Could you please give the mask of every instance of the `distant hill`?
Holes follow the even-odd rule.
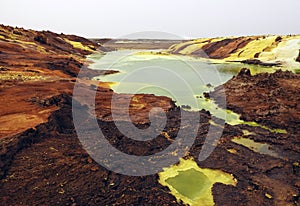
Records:
[[[214,59],[218,59],[228,61],[235,61],[253,64],[278,65],[293,67],[300,67],[300,35],[277,36],[272,35],[268,36],[260,36],[238,37],[203,38],[189,41],[178,44],[172,45],[169,49],[165,50],[166,53],[186,55],[189,55]]]
[[[45,75],[58,75],[64,77],[68,76],[76,77],[83,64],[81,63],[85,62],[85,55],[91,54],[97,50],[99,46],[95,43],[82,37],[71,35],[59,34],[49,31],[40,31],[28,30],[21,28],[16,28],[9,26],[0,25],[0,67],[3,70],[13,72],[22,72],[30,70],[32,72]]]

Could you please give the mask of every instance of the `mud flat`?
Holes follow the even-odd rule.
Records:
[[[155,39],[93,39],[94,41],[98,43],[107,51],[124,49],[147,50],[167,49],[170,47],[175,44],[179,44],[186,41],[187,40],[175,40]]]
[[[98,124],[108,141],[116,148],[129,154],[138,155],[150,155],[163,150],[172,144],[178,133],[181,121],[181,108],[177,107],[170,98],[144,94],[134,95],[129,111],[133,123],[139,128],[147,128],[149,124],[148,112],[154,107],[162,108],[168,120],[163,132],[146,144],[128,138],[118,131],[111,115],[111,98],[114,93],[107,84],[90,80],[89,76],[97,76],[85,66],[82,79],[75,79],[84,62],[84,55],[91,53],[87,47],[96,49],[97,45],[90,41],[74,36],[59,35],[48,32],[40,32],[1,26],[0,55],[1,74],[0,83],[0,123],[0,199],[2,205],[169,205],[182,205],[194,202],[195,195],[208,194],[215,205],[299,205],[300,176],[299,159],[299,102],[299,76],[290,72],[279,71],[273,74],[260,74],[253,77],[246,68],[225,84],[227,99],[227,107],[240,114],[242,119],[253,121],[274,129],[285,129],[286,133],[279,132],[245,124],[231,125],[226,124],[220,141],[210,143],[216,149],[205,161],[199,161],[198,157],[205,140],[212,118],[217,121],[208,111],[202,110],[196,113],[200,115],[200,122],[185,122],[184,128],[191,131],[199,127],[194,144],[180,161],[184,162],[164,169],[167,185],[162,184],[162,174],[135,177],[118,174],[108,170],[95,162],[85,151],[76,134],[72,114],[72,102],[81,109],[86,119],[85,123],[88,127],[92,117],[96,115]],[[182,191],[185,185],[177,184],[176,179],[185,180],[186,175],[196,175],[203,186],[194,185],[195,191]],[[121,115],[126,113],[122,105],[128,98],[128,94],[116,94],[119,102],[120,119],[114,120],[130,126],[131,122],[125,122]],[[206,171],[218,171],[226,176],[226,181],[213,179]],[[89,110],[89,93],[96,93],[95,105],[96,114]],[[72,99],[73,86],[77,80],[80,93],[76,99]],[[208,96],[218,103],[218,88]],[[196,114],[188,111],[182,111],[188,116]],[[175,171],[170,177],[168,171]],[[261,150],[260,144],[266,148]],[[161,116],[159,112],[153,115]]]

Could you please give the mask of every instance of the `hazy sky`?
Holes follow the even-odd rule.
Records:
[[[120,37],[134,32],[153,31],[168,32],[183,37],[206,37],[247,35],[266,34],[300,34],[300,0],[204,0],[107,0],[103,1],[99,0],[53,0],[49,1],[37,0],[6,0],[1,2],[0,24],[17,26],[40,30],[51,30],[51,31],[75,34],[87,37]]]

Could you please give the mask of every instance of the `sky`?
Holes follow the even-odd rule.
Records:
[[[74,34],[90,38],[102,38],[107,37],[118,38],[137,33],[142,36],[149,31],[157,31],[153,38],[161,35],[166,38],[193,38],[227,36],[243,36],[267,34],[300,34],[300,28],[299,24],[300,16],[300,0],[208,0],[204,1],[200,0],[102,0],[54,0],[48,1],[44,0],[6,0],[1,2],[0,15],[0,24],[22,27],[27,29],[44,30],[49,30],[59,33]]]

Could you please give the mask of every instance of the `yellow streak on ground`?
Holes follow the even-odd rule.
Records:
[[[19,72],[11,71],[1,72],[0,74],[0,80],[9,81],[17,80],[20,81],[28,81],[41,80],[45,80],[49,78],[50,77],[47,77],[43,76],[28,72]]]
[[[39,45],[34,42],[31,42],[19,40],[13,40],[13,42],[17,42],[18,43],[24,48],[28,48],[33,47],[37,49],[40,53],[47,53],[44,47],[43,47]]]
[[[169,136],[170,135],[166,132],[161,132],[161,136],[162,134],[167,140],[172,141],[174,140]]]
[[[266,37],[257,37],[257,39],[250,42],[244,47],[240,49],[236,52],[231,55],[229,55],[231,56],[225,59],[227,60],[242,60],[253,59],[255,55],[255,54],[263,52],[265,50],[269,50],[273,48],[273,43],[274,43],[277,36],[268,36]]]
[[[130,106],[136,109],[141,109],[145,107],[147,106],[139,100],[143,99],[142,98],[142,96],[136,97],[138,96],[133,96],[131,101]]]
[[[224,40],[226,38],[214,38],[210,39],[206,38],[204,39],[200,39],[193,41],[196,42],[192,45],[188,46],[178,53],[183,54],[191,54],[196,51],[200,49],[205,45],[208,43],[213,43],[215,42]]]
[[[80,42],[72,41],[66,38],[64,40],[70,44],[75,48],[77,48],[82,50],[91,51],[89,52],[94,52],[94,50],[92,50],[89,46],[85,46]]]
[[[285,63],[285,66],[298,67],[300,66],[300,64],[296,62],[295,61],[299,54],[300,46],[300,35],[296,35],[298,36],[284,36],[279,44],[272,50],[263,52],[259,57],[260,60],[265,61],[279,61]]]
[[[189,41],[171,46],[166,52],[177,52],[184,55],[188,55],[200,49],[206,44],[215,42],[220,41],[226,39],[224,38],[219,37],[217,38],[202,38]],[[183,46],[184,48],[180,50]]]

